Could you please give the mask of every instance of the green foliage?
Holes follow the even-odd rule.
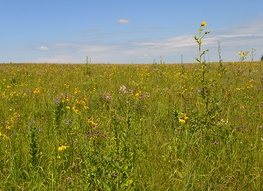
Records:
[[[85,74],[86,65],[46,64],[1,64],[0,96],[1,100],[0,121],[0,158],[1,162],[0,177],[0,190],[210,190],[262,190],[262,149],[263,125],[262,114],[263,102],[262,97],[263,85],[262,80],[263,66],[260,62],[208,63],[200,61],[202,54],[199,50],[198,64],[190,64],[88,64],[92,75]],[[201,33],[197,41],[201,51]]]

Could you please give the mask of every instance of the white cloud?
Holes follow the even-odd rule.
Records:
[[[46,47],[42,46],[40,47],[36,47],[36,49],[45,50],[50,50]]]
[[[137,57],[142,59],[145,58],[149,58],[151,57],[147,54],[143,54],[143,56]]]
[[[121,19],[116,22],[120,23],[133,23],[131,21],[123,19]]]
[[[65,55],[56,55],[55,57],[51,58],[40,58],[32,62],[37,63],[66,63],[71,62],[70,58],[74,57],[73,56]]]
[[[169,38],[158,39],[158,36],[154,38],[146,38],[144,37],[135,39],[131,38],[126,39],[121,42],[115,42],[111,35],[122,32],[117,31],[112,33],[107,33],[107,36],[96,36],[88,40],[75,42],[61,42],[53,44],[52,49],[57,50],[57,56],[50,58],[40,58],[35,61],[38,62],[42,62],[65,63],[69,62],[74,63],[85,63],[85,55],[88,54],[91,58],[92,63],[130,63],[133,59],[135,63],[140,61],[142,58],[144,63],[151,62],[154,58],[158,60],[159,57],[162,53],[165,63],[171,63],[176,62],[180,63],[181,55],[182,53],[184,56],[184,62],[195,62],[195,58],[198,54],[198,45],[194,39],[195,33],[186,35]],[[202,50],[209,48],[210,51],[205,55],[207,60],[209,57],[211,61],[218,61],[218,41],[221,40],[221,45],[222,57],[224,61],[234,61],[239,59],[237,52],[241,50],[251,50],[252,47],[258,50],[256,54],[260,55],[263,51],[262,47],[263,41],[262,21],[254,20],[249,22],[249,26],[243,26],[242,23],[228,28],[220,29],[214,29],[202,39]],[[138,31],[146,31],[150,29],[155,29],[157,28],[146,27],[141,28],[134,28]],[[130,23],[130,21],[122,19],[117,21],[120,23]],[[68,53],[68,56],[63,54]]]

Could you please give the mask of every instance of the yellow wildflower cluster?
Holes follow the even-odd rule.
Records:
[[[40,91],[37,87],[34,91],[34,94],[39,93],[40,93]]]
[[[246,55],[247,56],[249,51],[241,51],[237,53],[240,55],[240,61],[244,62],[245,59],[247,59]]]
[[[70,146],[67,146],[67,144],[64,145],[66,146],[64,146],[60,144],[59,145],[58,151],[61,151],[66,149]]]
[[[183,117],[179,118],[179,122],[181,123],[185,123],[188,118],[189,120],[189,117],[183,112],[182,111],[181,116]]]
[[[74,93],[75,95],[78,94],[80,91],[78,87],[76,88],[75,89]]]

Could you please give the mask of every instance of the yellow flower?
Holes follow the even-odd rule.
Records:
[[[90,123],[94,124],[93,120],[91,119],[93,118],[88,117],[88,123]]]
[[[79,110],[74,106],[73,107],[73,111],[74,109],[75,113],[78,113]]]
[[[181,123],[185,123],[185,120],[183,118],[179,118],[179,122]]]
[[[57,158],[61,158],[59,154],[57,157]]]
[[[74,132],[69,133],[72,135],[74,135]]]
[[[70,146],[67,146],[67,144],[64,145],[66,146],[64,146],[60,144],[59,145],[58,151],[61,151],[66,149]]]
[[[70,109],[70,106],[68,105],[65,107],[68,109]]]
[[[36,93],[40,93],[40,91],[37,87],[34,91],[34,95]]]
[[[241,53],[242,52],[238,52],[239,56]]]
[[[113,137],[112,136],[112,140],[115,140],[117,138]]]
[[[11,130],[11,125],[10,124],[6,126],[7,131],[8,130]]]
[[[205,21],[204,20],[201,24],[201,26],[207,27],[205,26],[207,25]]]
[[[0,136],[2,136],[2,133],[0,131]]]

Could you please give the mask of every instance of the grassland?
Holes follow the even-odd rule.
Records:
[[[90,64],[86,65],[74,64],[0,64],[0,97],[1,101],[0,120],[0,158],[1,162],[0,177],[0,190],[172,190],[263,190],[263,184],[263,78],[263,62],[209,63],[206,67],[206,86],[202,81],[202,69],[200,64]]]

